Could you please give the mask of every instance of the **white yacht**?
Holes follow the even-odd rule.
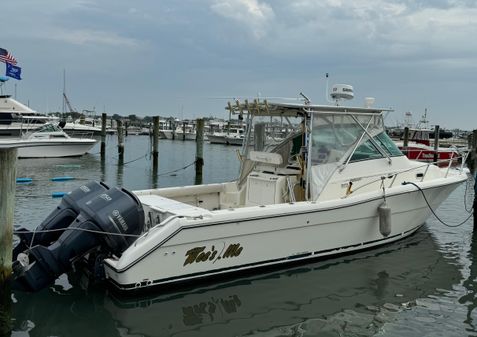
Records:
[[[39,113],[16,100],[9,95],[0,95],[0,138],[12,138],[19,137],[24,133],[32,130],[48,122],[53,122],[59,119],[58,118],[44,115]]]
[[[10,142],[19,144],[17,155],[18,158],[42,158],[71,157],[84,155],[86,153],[95,145],[96,141],[95,139],[87,138],[73,138],[67,135],[57,124],[47,123],[37,129],[24,134],[20,139],[11,138],[2,140],[3,144]]]
[[[86,119],[83,121],[79,120],[73,121],[67,121],[62,128],[67,134],[74,137],[89,136],[96,136],[101,135],[101,123],[96,124],[94,119]]]
[[[105,278],[120,290],[129,291],[274,266],[278,266],[362,250],[393,242],[413,234],[429,216],[467,176],[463,171],[413,161],[404,156],[384,131],[383,113],[390,111],[382,108],[314,105],[307,101],[303,104],[286,104],[263,101],[252,105],[236,103],[231,112],[239,115],[247,122],[245,140],[241,155],[241,169],[237,181],[200,185],[154,189],[129,192],[99,187],[99,193],[84,205],[86,217],[81,213],[71,226],[83,226],[127,236],[112,235],[103,241],[101,254],[91,261],[101,260],[100,268],[104,268]],[[34,261],[63,260],[70,260],[55,242],[54,248],[30,250]],[[267,122],[281,120],[289,134],[278,144],[266,136]],[[350,97],[349,86],[337,86],[333,97]],[[58,270],[51,267],[18,262],[27,269]],[[81,201],[87,200],[81,191],[93,191],[92,186],[81,186],[77,193]],[[29,276],[22,270],[19,283],[43,278]],[[71,242],[61,236],[57,242]],[[104,253],[106,245],[111,253]],[[252,138],[253,129],[253,146],[249,145]]]

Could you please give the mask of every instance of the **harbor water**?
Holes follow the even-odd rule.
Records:
[[[122,297],[104,287],[88,287],[63,275],[49,288],[33,294],[14,292],[12,296],[12,336],[135,336],[364,336],[477,336],[477,278],[477,233],[473,233],[472,220],[456,228],[444,226],[432,215],[417,233],[399,242],[375,249],[278,270],[218,281],[203,283],[172,291],[152,293],[135,297]],[[51,197],[54,192],[68,192],[87,180],[101,180],[112,186],[119,185],[132,190],[160,187],[194,184],[195,142],[160,140],[158,174],[153,176],[149,136],[130,136],[126,138],[124,163],[119,166],[115,138],[108,135],[107,158],[101,161],[98,144],[90,153],[80,158],[26,159],[18,161],[17,176],[32,178],[31,183],[17,185],[16,196],[15,225],[33,229],[54,209],[61,199]],[[238,175],[237,147],[204,144],[204,184],[232,180]],[[455,224],[467,218],[473,198],[473,186],[464,184],[455,190],[436,212],[446,223]],[[52,182],[51,178],[73,176],[74,180]]]

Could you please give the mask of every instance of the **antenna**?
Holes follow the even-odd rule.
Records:
[[[329,97],[330,97],[329,94],[329,73],[326,73],[325,77],[326,79],[326,88],[325,93],[326,97],[325,98],[328,103],[334,103],[334,101],[330,100]]]
[[[303,97],[305,102],[304,101],[305,105],[311,104],[310,103],[311,101],[310,100],[303,92],[300,92],[299,95]]]

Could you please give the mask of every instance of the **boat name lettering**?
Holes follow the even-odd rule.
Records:
[[[183,266],[185,266],[189,264],[210,261],[214,261],[223,258],[229,258],[236,257],[240,255],[243,249],[239,243],[234,244],[230,244],[226,249],[222,250],[223,254],[218,252],[214,245],[209,249],[205,246],[195,247],[187,251],[185,255],[186,257]]]

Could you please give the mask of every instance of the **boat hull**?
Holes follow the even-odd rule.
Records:
[[[380,233],[377,208],[384,202],[382,196],[349,198],[344,200],[318,203],[306,202],[264,206],[248,207],[240,209],[218,211],[213,217],[192,221],[181,218],[175,218],[166,226],[152,230],[124,252],[120,260],[105,259],[105,270],[108,279],[120,290],[136,290],[162,285],[260,268],[281,265],[352,252],[377,246],[396,241],[412,234],[424,223],[430,212],[420,191],[411,186],[401,186],[400,191],[386,196],[386,201],[392,212],[391,220],[392,230],[389,236],[385,237]],[[433,208],[437,208],[463,179],[451,183],[427,188],[424,193]]]
[[[225,135],[209,134],[208,137],[209,142],[212,144],[227,144],[225,137]]]
[[[46,142],[40,141],[23,142],[22,147],[18,148],[18,158],[44,158],[67,157],[81,156],[88,152],[95,144],[96,140],[84,139],[83,140],[67,141],[62,140],[57,142],[49,141]]]
[[[434,156],[436,152],[433,147],[422,144],[411,144],[406,147],[401,143],[397,143],[398,147],[409,159],[424,162],[434,162]],[[437,151],[437,160],[441,166],[446,166],[452,160],[454,165],[458,163],[458,159],[460,155],[457,151],[451,148],[445,148],[439,147]]]
[[[241,146],[243,145],[244,139],[243,137],[226,136],[225,139],[225,140],[228,145]]]

